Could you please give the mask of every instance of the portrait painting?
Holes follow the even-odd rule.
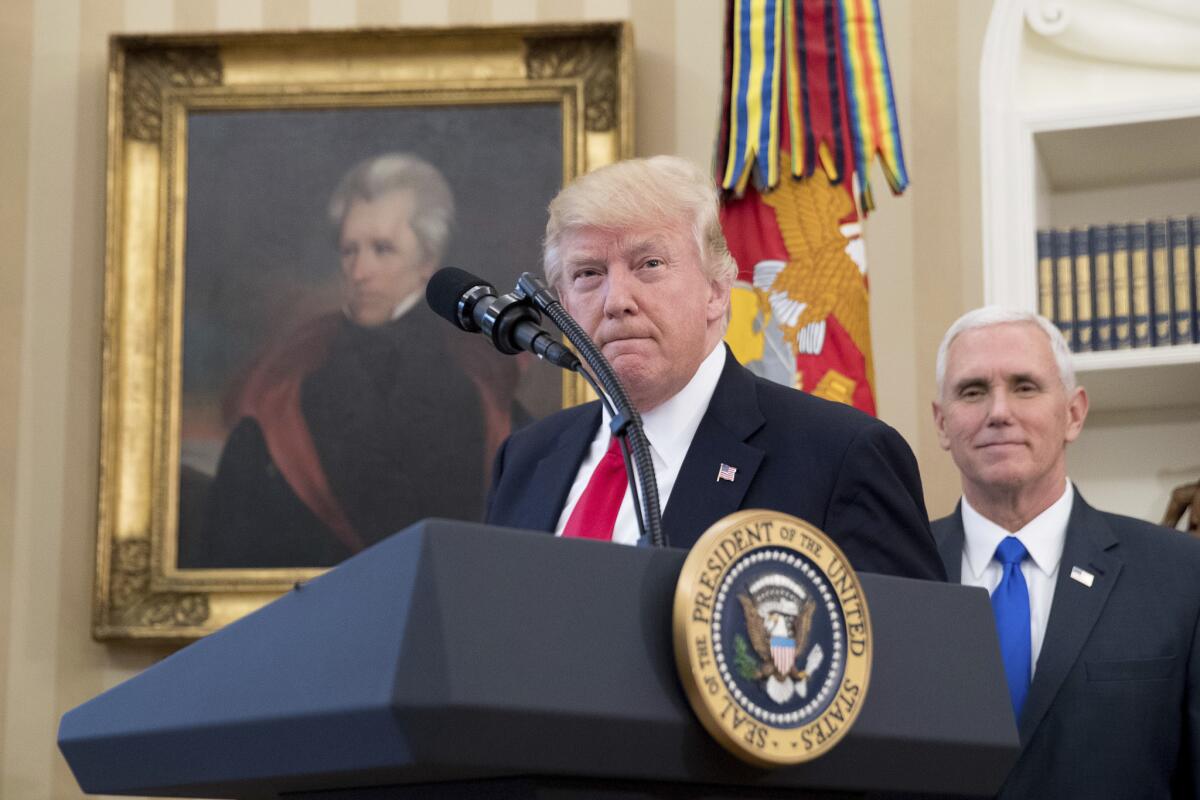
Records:
[[[425,307],[424,282],[446,263],[461,267],[510,292],[521,271],[538,271],[546,205],[562,184],[561,107],[552,103],[196,113],[189,121],[183,331],[178,568],[326,567],[427,516],[481,520],[491,456],[510,430],[561,407],[561,376],[529,356],[504,356],[482,338],[458,331]]]
[[[625,25],[191,37],[116,37],[110,117],[121,135],[110,142],[110,203],[106,301],[105,380],[95,634],[101,638],[190,638],[211,631],[423,518],[481,521],[494,453],[510,432],[577,400],[578,381],[529,354],[505,355],[433,313],[423,296],[430,276],[447,265],[468,271],[509,293],[522,272],[541,272],[541,243],[549,200],[576,174],[627,155],[629,85]]]

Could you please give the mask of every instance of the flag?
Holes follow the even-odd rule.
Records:
[[[878,156],[892,192],[899,194],[908,185],[877,0],[730,0],[727,11],[722,122],[716,150],[716,177],[725,194],[720,220],[738,269],[727,341],[740,361],[761,376],[875,413],[874,378],[870,337],[868,285],[860,219],[874,207],[866,168]]]

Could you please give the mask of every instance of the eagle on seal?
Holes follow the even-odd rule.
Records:
[[[784,704],[797,694],[804,698],[807,693],[807,680],[823,659],[823,651],[818,643],[810,651],[808,645],[817,604],[814,598],[804,596],[804,592],[792,581],[781,575],[769,575],[755,582],[748,593],[739,593],[737,597],[742,608],[751,645],[760,660],[754,681],[766,680],[766,692],[776,703]],[[805,656],[805,668],[800,670],[796,661]]]

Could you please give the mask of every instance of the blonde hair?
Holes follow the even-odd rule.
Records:
[[[578,178],[560,192],[550,204],[543,253],[547,283],[557,288],[562,272],[562,243],[569,234],[583,228],[626,230],[638,228],[683,226],[691,229],[704,273],[711,279],[729,285],[736,277],[737,267],[730,253],[720,226],[718,194],[713,180],[687,160],[672,156],[656,156],[651,158],[631,159],[606,166]]]

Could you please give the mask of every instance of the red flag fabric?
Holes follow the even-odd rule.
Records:
[[[860,215],[854,192],[863,185],[855,150],[857,125],[862,125],[860,104],[851,104],[847,80],[860,75],[845,53],[847,13],[839,0],[786,0],[786,68],[780,72],[781,93],[788,98],[787,113],[779,114],[779,178],[777,184],[759,172],[757,181],[731,181],[728,167],[738,126],[730,124],[753,117],[740,110],[740,102],[769,102],[746,90],[746,66],[764,61],[754,49],[763,46],[750,34],[755,28],[734,21],[765,13],[751,0],[730,0],[726,37],[722,127],[717,149],[717,177],[727,191],[720,222],[740,272],[733,291],[733,310],[726,340],[740,361],[761,376],[876,414],[870,335],[868,285]],[[882,63],[882,36],[876,7],[872,3],[871,28]],[[874,77],[885,82],[890,102],[890,86],[885,67]],[[899,159],[899,137],[888,146]],[[893,186],[899,192],[908,179]],[[757,169],[748,160],[743,169]]]
[[[867,287],[862,261],[861,227],[848,186],[831,184],[820,170],[808,179],[783,181],[775,191],[762,195],[750,186],[742,197],[725,202],[721,214],[722,227],[739,271],[733,291],[733,312],[726,339],[738,360],[763,377],[875,414]]]

